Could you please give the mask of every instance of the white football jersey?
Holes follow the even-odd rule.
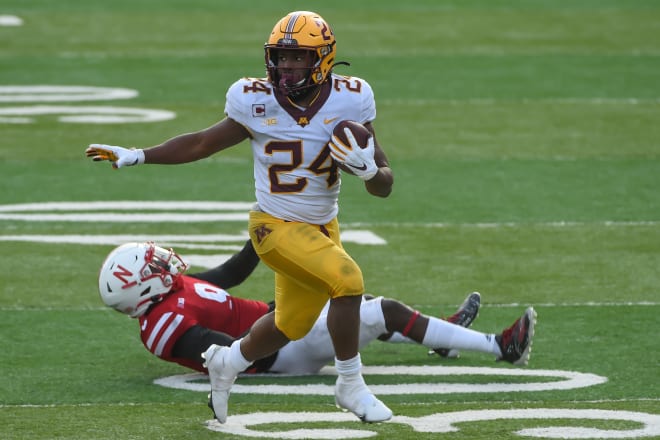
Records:
[[[225,112],[228,117],[245,126],[250,133],[253,153],[256,200],[261,210],[280,219],[317,224],[327,224],[337,215],[340,184],[339,170],[333,162],[327,144],[337,123],[343,120],[353,120],[361,123],[372,122],[376,116],[375,102],[371,87],[363,79],[332,74],[315,101],[306,109],[299,108],[286,97],[275,93],[267,79],[243,78],[234,83],[227,92]]]

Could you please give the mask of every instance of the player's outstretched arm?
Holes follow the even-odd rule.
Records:
[[[102,161],[109,160],[114,168],[144,164],[178,164],[196,161],[237,144],[250,137],[246,128],[232,119],[226,118],[212,126],[197,132],[181,134],[166,141],[159,145],[146,149],[127,148],[102,144],[91,144],[85,151],[87,157],[91,157],[93,161]]]

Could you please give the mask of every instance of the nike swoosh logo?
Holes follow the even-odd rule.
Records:
[[[346,164],[349,166],[357,170],[364,171],[367,169],[367,165],[363,163],[362,166],[358,167],[352,165]]]
[[[335,118],[324,118],[323,122],[325,123],[323,124],[329,124],[336,120],[337,119],[339,118],[337,117],[333,117]]]

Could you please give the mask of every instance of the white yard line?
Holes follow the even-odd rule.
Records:
[[[444,104],[453,105],[483,105],[487,106],[492,105],[515,104],[551,104],[574,105],[578,104],[595,105],[625,105],[656,104],[660,103],[660,98],[641,98],[629,97],[607,98],[603,97],[583,98],[526,98],[503,98],[499,99],[489,98],[444,99],[386,99],[379,101],[385,105],[400,105],[419,106],[440,105]]]
[[[544,308],[587,307],[633,307],[644,306],[655,307],[660,306],[660,302],[642,301],[640,302],[606,302],[600,303],[596,302],[576,303],[547,303],[533,304],[537,308],[543,307]],[[32,312],[55,311],[72,311],[76,312],[80,311],[103,312],[113,313],[106,307],[41,307],[5,306],[0,308],[0,312],[4,311],[19,312]],[[482,308],[518,308],[527,305],[520,303],[498,304],[496,303],[482,303]],[[445,304],[444,306],[450,307],[456,306],[459,304]]]
[[[142,407],[165,406],[180,406],[183,402],[111,402],[105,403],[93,402],[87,403],[69,403],[47,404],[0,404],[0,409],[21,408],[46,408],[69,407],[75,408],[80,407],[94,407],[98,406],[109,407]],[[567,400],[562,402],[568,404],[600,404],[623,403],[650,402],[660,402],[660,398],[644,397],[638,398],[614,399],[584,400]],[[396,404],[400,406],[412,406],[416,407],[423,406],[454,405],[458,402],[446,401],[444,402],[401,402]],[[511,400],[502,400],[498,399],[497,404],[537,404],[542,403],[538,400],[523,400],[519,399]],[[485,400],[468,401],[470,400],[461,400],[460,405],[483,405]]]
[[[343,223],[340,225],[344,227],[361,228],[385,227],[400,228],[447,228],[458,227],[482,229],[514,228],[521,227],[573,228],[571,227],[597,226],[604,227],[619,227],[660,226],[660,220],[633,221],[598,220],[588,222],[566,221],[552,221],[508,222],[476,222],[472,223],[468,222],[353,222]]]

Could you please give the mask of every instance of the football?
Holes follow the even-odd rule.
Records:
[[[345,145],[350,145],[347,137],[344,131],[344,128],[349,128],[358,144],[362,147],[366,147],[370,136],[372,136],[370,131],[363,125],[355,121],[349,120],[342,120],[333,128],[333,135],[340,139]],[[348,166],[339,163],[335,161],[341,170],[350,174],[354,174]]]

